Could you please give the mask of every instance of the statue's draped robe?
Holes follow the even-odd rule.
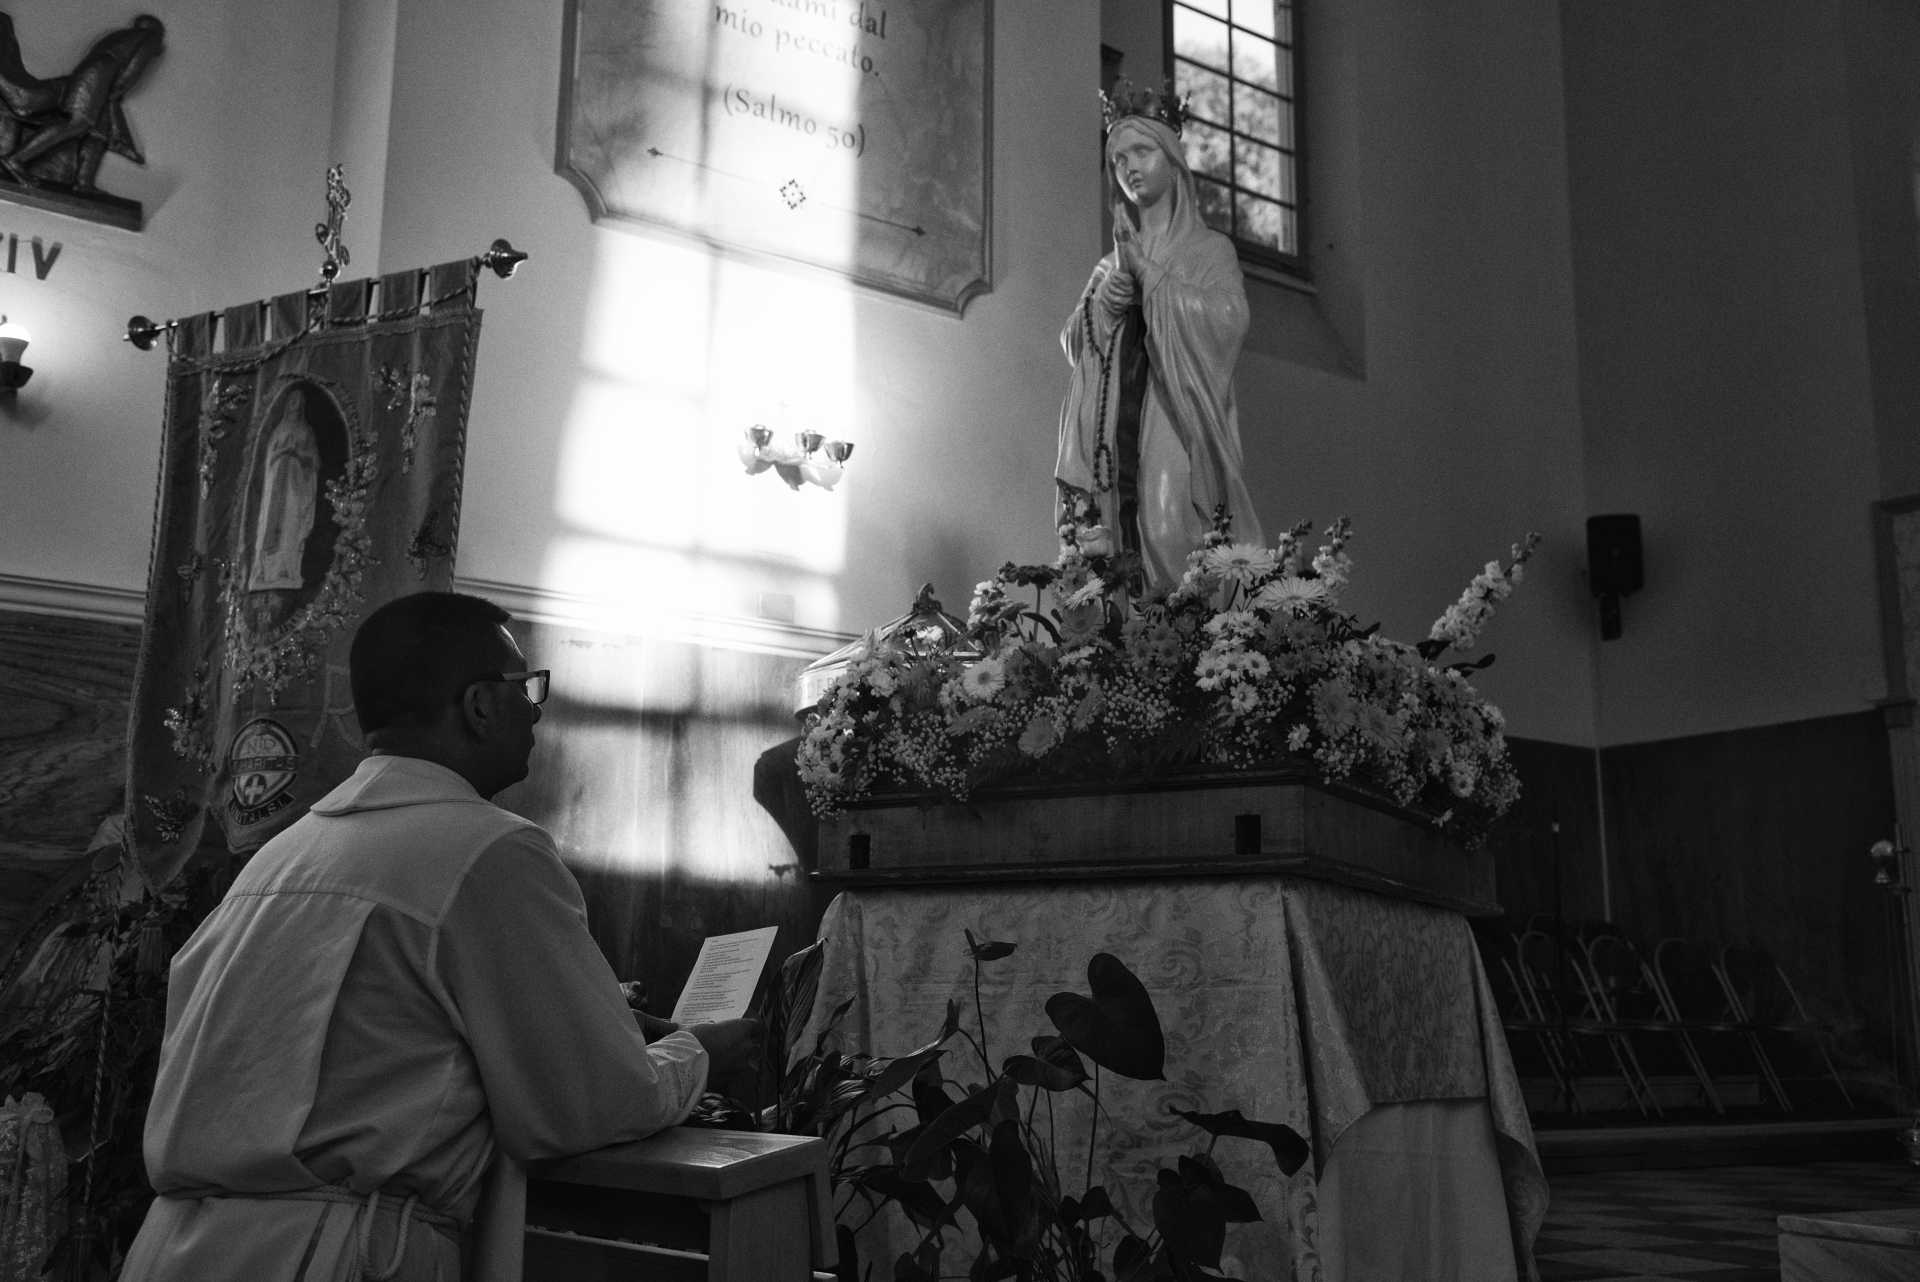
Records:
[[[148,1173],[159,1195],[131,1252],[122,1282],[352,1279],[365,1195],[384,1192],[369,1251],[377,1267],[392,1253],[394,1212],[406,1195],[458,1222],[470,1217],[495,1150],[523,1162],[639,1137],[682,1120],[706,1086],[706,1054],[683,1032],[646,1045],[611,969],[588,934],[583,899],[543,829],[484,800],[452,770],[416,759],[377,755],[253,858],[171,967],[166,1036],[144,1141]],[[396,1282],[460,1279],[460,1246],[446,1234],[415,1221]],[[319,1201],[312,1192],[329,1186],[347,1196]]]
[[[1147,263],[1137,283],[1148,374],[1135,406],[1121,380],[1127,354],[1115,345],[1125,314],[1107,310],[1098,289],[1118,263],[1112,252],[1100,261],[1062,333],[1062,343],[1073,368],[1061,418],[1056,479],[1093,494],[1106,521],[1116,521],[1118,495],[1107,487],[1118,479],[1119,465],[1096,472],[1096,450],[1103,438],[1118,460],[1117,425],[1125,415],[1138,412],[1138,537],[1150,584],[1169,585],[1181,578],[1187,556],[1208,532],[1215,505],[1226,504],[1237,540],[1262,541],[1262,530],[1244,479],[1233,374],[1249,322],[1241,267],[1231,241],[1201,224],[1196,213],[1174,219],[1170,230],[1156,241],[1142,241]],[[1192,211],[1191,181],[1185,179],[1177,197]],[[1107,385],[1102,422],[1102,381]]]

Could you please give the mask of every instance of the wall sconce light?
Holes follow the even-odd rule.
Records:
[[[29,332],[22,326],[0,315],[0,392],[10,393],[25,385],[33,373],[31,369],[20,362],[31,340]]]
[[[792,445],[775,444],[773,431],[761,423],[746,429],[737,453],[749,475],[771,469],[797,491],[805,482],[830,491],[842,477],[854,446],[849,442],[825,439],[821,433],[810,431],[795,433]]]
[[[1896,823],[1893,840],[1881,839],[1873,842],[1869,848],[1868,855],[1874,869],[1873,883],[1876,887],[1899,893],[1906,892],[1901,866],[1902,858],[1908,852],[1902,843],[1899,827]]]

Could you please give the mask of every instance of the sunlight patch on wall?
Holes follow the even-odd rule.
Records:
[[[749,476],[738,450],[749,428],[761,424],[783,441],[808,430],[870,447],[860,423],[850,284],[831,274],[780,269],[711,255],[695,249],[611,231],[600,236],[578,376],[559,434],[556,511],[564,535],[549,549],[543,589],[605,599],[617,612],[649,613],[646,596],[671,595],[679,609],[754,616],[771,597],[792,602],[792,623],[837,626],[834,578],[847,567],[847,509],[859,499],[862,456],[858,451],[834,491],[807,484],[793,491],[772,470]]]

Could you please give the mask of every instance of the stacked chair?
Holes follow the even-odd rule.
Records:
[[[1655,974],[1675,1015],[1688,1031],[1709,1071],[1721,1079],[1757,1079],[1761,1093],[1783,1112],[1792,1110],[1785,1088],[1741,1007],[1732,996],[1720,970],[1719,950],[1704,942],[1679,936],[1662,940],[1655,950]]]
[[[1597,1097],[1626,1102],[1646,1118],[1666,1116],[1653,1082],[1690,1081],[1705,1112],[1724,1117],[1731,1103],[1751,1098],[1780,1113],[1794,1113],[1811,1098],[1808,1088],[1827,1093],[1848,1111],[1855,1103],[1830,1054],[1824,1031],[1809,1015],[1785,970],[1763,948],[1724,947],[1685,937],[1664,938],[1648,955],[1624,932],[1604,921],[1568,931],[1552,917],[1536,916],[1516,931],[1506,923],[1475,922],[1475,936],[1521,1076],[1552,1079],[1557,1099],[1569,1113],[1591,1113]]]
[[[1503,932],[1496,962],[1509,977],[1506,988],[1514,993],[1512,1011],[1503,1000],[1503,1016],[1512,1046],[1517,1031],[1539,1046],[1568,1112],[1589,1112],[1590,1104],[1582,1089],[1600,1089],[1612,1096],[1623,1095],[1644,1117],[1660,1111],[1627,1030],[1610,1019],[1594,998],[1595,987],[1579,945],[1563,939],[1550,923],[1536,918],[1518,933]]]
[[[1662,1111],[1627,1030],[1612,1018],[1603,1000],[1596,996],[1600,985],[1589,972],[1582,941],[1576,936],[1564,936],[1538,921],[1521,934],[1519,946],[1523,969],[1539,1000],[1572,1044],[1574,1057],[1588,1079],[1596,1079],[1611,1090],[1620,1085],[1641,1115],[1659,1117]]]
[[[1716,974],[1724,989],[1728,1008],[1760,1061],[1784,1111],[1796,1111],[1785,1082],[1831,1084],[1842,1107],[1851,1110],[1854,1102],[1829,1053],[1823,1030],[1810,1018],[1786,972],[1765,949],[1753,946],[1727,946],[1718,952]]]
[[[1581,1104],[1573,1085],[1575,1080],[1562,1045],[1564,1031],[1547,1018],[1521,974],[1516,936],[1502,923],[1474,922],[1474,931],[1484,968],[1493,990],[1516,1070],[1524,1078],[1549,1077],[1555,1083],[1556,1097],[1570,1113],[1580,1111]]]
[[[1664,1075],[1690,1074],[1698,1086],[1703,1104],[1716,1115],[1724,1115],[1725,1106],[1686,1023],[1655,972],[1632,941],[1605,924],[1581,940],[1582,982],[1586,990],[1584,1011],[1613,1035],[1625,1040],[1632,1063],[1652,1096],[1651,1078],[1643,1063],[1652,1062],[1652,1072]]]

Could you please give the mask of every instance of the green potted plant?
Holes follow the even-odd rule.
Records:
[[[975,982],[971,1027],[955,1001],[932,1039],[904,1055],[886,1057],[835,1049],[835,1032],[851,1002],[828,1013],[809,1048],[788,1058],[768,1120],[774,1130],[822,1136],[829,1144],[843,1280],[866,1279],[858,1257],[858,1228],[890,1206],[904,1214],[918,1238],[883,1274],[902,1282],[931,1282],[944,1277],[1070,1282],[1170,1282],[1219,1277],[1228,1226],[1261,1218],[1250,1194],[1226,1180],[1211,1153],[1222,1138],[1266,1144],[1283,1175],[1292,1175],[1310,1155],[1308,1143],[1287,1125],[1245,1118],[1238,1110],[1210,1113],[1174,1110],[1198,1130],[1196,1151],[1157,1171],[1149,1223],[1130,1223],[1091,1163],[1102,1118],[1101,1073],[1148,1081],[1164,1078],[1165,1044],[1158,1015],[1144,985],[1117,957],[1100,952],[1087,965],[1088,992],[1058,991],[1044,1005],[1052,1030],[1028,1038],[1028,1051],[993,1061],[979,998],[980,969],[1013,955],[1016,945],[967,935]],[[783,1048],[809,1021],[825,944],[818,942],[787,960],[770,1009],[770,1045]],[[1088,1169],[1077,1183],[1060,1166],[1051,1133],[1055,1097],[1078,1093],[1089,1099]],[[969,1255],[963,1275],[951,1271],[952,1260]]]

